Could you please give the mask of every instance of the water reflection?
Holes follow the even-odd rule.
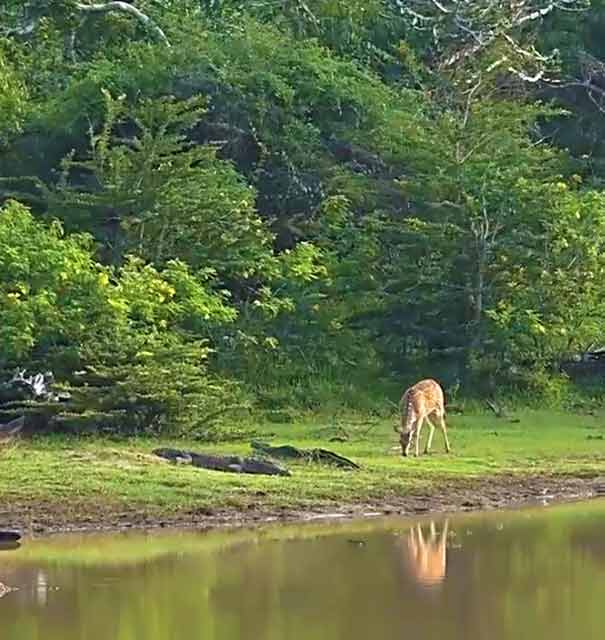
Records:
[[[402,550],[407,568],[410,574],[417,583],[423,586],[430,587],[440,586],[446,578],[447,560],[447,540],[449,524],[449,519],[445,519],[439,535],[434,521],[430,521],[427,534],[423,530],[423,526],[419,523],[411,527],[405,539],[401,540]]]
[[[1,562],[0,564],[0,599],[1,599],[10,593],[16,591],[17,589],[13,587],[6,585],[1,580],[3,577],[1,569]],[[20,543],[15,541],[10,541],[8,542],[0,542],[0,552],[5,551],[12,551],[17,549],[20,547]]]
[[[48,577],[44,571],[38,571],[36,577],[35,589],[36,599],[38,606],[45,606],[48,601],[48,594],[49,588]]]
[[[440,520],[392,520],[268,528],[263,530],[189,534],[83,537],[30,541],[20,549],[0,554],[0,581],[19,590],[0,599],[0,640],[328,640],[400,640],[404,638],[446,638],[450,640],[540,640],[599,639],[605,637],[605,618],[602,614],[605,584],[605,500],[601,501],[544,510],[466,515]]]

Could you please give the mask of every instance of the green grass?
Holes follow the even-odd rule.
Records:
[[[339,422],[351,434],[348,442],[328,442],[335,429],[333,422],[309,421],[288,425],[274,424],[257,426],[258,436],[275,444],[289,443],[302,447],[325,446],[361,464],[361,471],[352,472],[306,463],[289,464],[293,475],[287,478],[230,474],[172,465],[150,455],[151,450],[159,445],[207,451],[250,453],[249,442],[209,445],[181,441],[140,439],[117,442],[103,439],[39,438],[0,448],[0,500],[3,504],[36,502],[53,503],[65,511],[82,509],[82,504],[106,504],[132,511],[138,509],[166,515],[182,511],[224,508],[245,509],[252,505],[270,508],[301,508],[324,505],[381,502],[386,503],[415,489],[437,488],[441,484],[504,473],[526,475],[549,473],[580,475],[597,475],[605,473],[605,414],[593,416],[528,410],[515,413],[520,422],[515,423],[486,414],[450,416],[448,420],[453,453],[445,455],[440,432],[436,431],[432,455],[403,459],[395,449],[397,438],[390,421],[361,424]]]

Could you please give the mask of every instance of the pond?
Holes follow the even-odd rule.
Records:
[[[163,534],[60,537],[26,541],[20,548],[0,550],[0,619],[2,640],[357,640],[424,639],[496,640],[511,639],[586,640],[605,637],[605,499],[585,503],[421,520],[386,519],[267,527],[263,529]]]

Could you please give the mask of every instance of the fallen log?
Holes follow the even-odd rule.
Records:
[[[225,472],[270,475],[291,476],[290,470],[274,462],[251,457],[242,457],[234,455],[213,455],[167,448],[154,449],[153,454],[175,463],[188,464],[196,467]]]
[[[252,441],[251,446],[254,451],[267,456],[279,458],[294,459],[302,459],[320,463],[329,464],[343,468],[354,469],[360,469],[359,465],[352,461],[331,451],[320,448],[304,450],[290,445],[272,446],[266,443],[258,441]]]

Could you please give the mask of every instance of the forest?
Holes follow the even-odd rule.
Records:
[[[39,403],[35,409],[53,429],[217,436],[224,418],[246,410],[284,417],[288,412],[333,410],[390,411],[406,385],[428,375],[441,381],[449,400],[508,396],[557,404],[580,391],[563,365],[605,345],[605,0],[139,0],[128,2],[74,0],[2,0],[0,7],[0,383],[18,371],[51,372],[69,401]],[[0,422],[15,416],[16,405],[2,406]]]

